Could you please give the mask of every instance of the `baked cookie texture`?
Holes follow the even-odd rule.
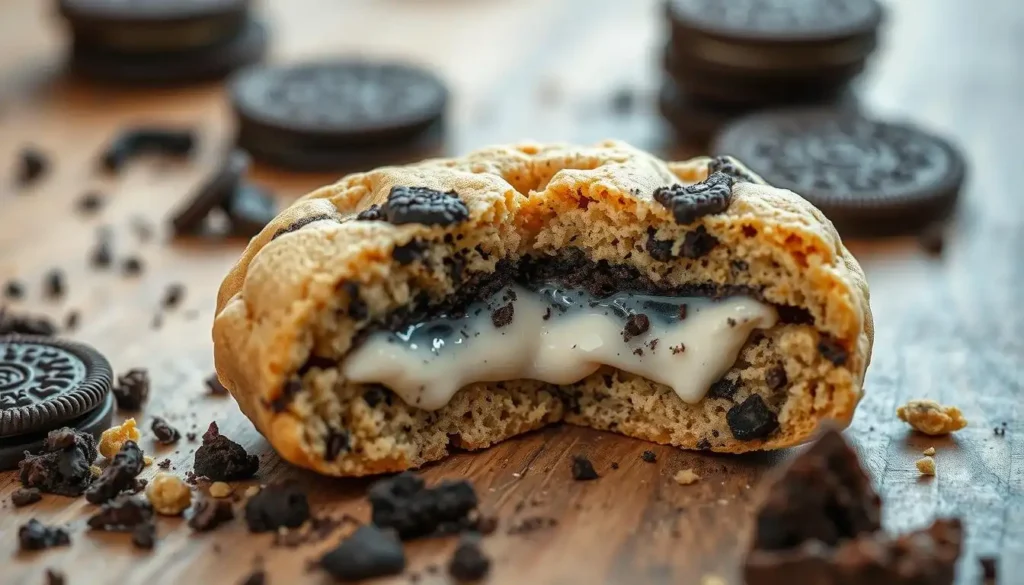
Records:
[[[299,199],[253,239],[220,288],[213,331],[217,375],[249,418],[287,461],[330,475],[355,476],[403,470],[444,458],[450,447],[478,449],[560,420],[678,447],[733,453],[787,447],[810,439],[822,422],[847,426],[859,399],[874,336],[865,276],[830,223],[819,211],[795,193],[768,186],[734,160],[701,158],[669,163],[620,142],[605,142],[592,147],[526,144],[486,148],[461,158],[432,160],[351,175]],[[549,263],[583,281],[609,275],[656,291],[698,287],[717,295],[743,291],[779,307],[780,323],[750,336],[734,365],[701,402],[686,404],[668,387],[607,366],[572,386],[558,386],[530,380],[472,384],[459,390],[448,404],[435,412],[414,408],[382,386],[350,383],[339,374],[338,363],[368,330],[415,315],[408,307],[458,303],[485,288],[488,280],[529,262]],[[468,219],[447,225],[395,224],[377,219],[393,187],[421,187],[458,194],[468,210]],[[653,194],[661,187],[702,183],[716,164],[746,178],[733,184],[728,208],[682,225]],[[770,433],[736,437],[726,416],[757,394],[778,422]]]

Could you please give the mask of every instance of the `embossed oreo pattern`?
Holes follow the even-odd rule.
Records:
[[[723,32],[791,34],[796,35],[811,33],[823,35],[834,34],[855,34],[875,28],[881,17],[881,8],[875,0],[672,0],[669,6],[670,14],[677,19],[697,23]]]
[[[103,356],[88,346],[66,341],[14,335],[0,337],[0,437],[7,437],[51,429],[96,407],[111,389],[112,373],[109,364]]]

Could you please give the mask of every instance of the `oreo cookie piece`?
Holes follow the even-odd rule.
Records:
[[[0,337],[0,438],[5,439],[38,432],[44,432],[60,426],[89,412],[99,406],[110,392],[112,380],[111,368],[105,357],[93,348],[77,342],[32,336],[11,335]]]
[[[83,42],[74,42],[69,61],[70,70],[76,74],[100,81],[133,85],[161,85],[184,84],[219,79],[242,67],[256,63],[263,59],[269,44],[269,33],[264,23],[249,19],[235,34],[206,45],[183,49],[152,51],[131,51]]]
[[[371,523],[360,527],[334,549],[326,553],[319,561],[318,565],[337,580],[348,582],[399,574],[404,570],[406,561],[402,544],[392,531],[385,531]]]
[[[689,185],[674,185],[659,188],[654,191],[653,199],[671,211],[676,222],[681,225],[687,225],[706,215],[724,212],[728,207],[732,198],[732,187],[734,180],[731,176],[720,172],[710,174],[704,181]]]
[[[201,230],[207,217],[213,209],[219,206],[226,206],[241,184],[250,164],[250,156],[244,151],[236,149],[228,154],[214,173],[172,217],[171,222],[175,235],[193,234]]]
[[[393,62],[338,61],[285,66],[254,68],[242,73],[231,82],[230,93],[238,125],[238,144],[260,160],[298,170],[343,170],[355,160],[366,161],[369,157],[388,154],[399,145],[427,146],[435,141],[432,133],[439,131],[448,100],[448,89],[433,73],[410,65]]]
[[[393,186],[386,202],[380,206],[375,205],[359,213],[356,219],[362,221],[386,221],[394,225],[415,224],[446,227],[469,219],[469,209],[455,191],[442,192],[425,187],[405,186]]]
[[[725,128],[713,143],[713,153],[733,155],[770,184],[800,193],[823,212],[843,235],[885,235],[916,232],[949,216],[954,210],[965,175],[965,162],[959,151],[946,140],[909,125],[874,121],[853,113],[821,109],[803,109],[766,112],[746,117]]]

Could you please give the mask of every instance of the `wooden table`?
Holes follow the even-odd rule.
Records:
[[[1023,160],[1024,4],[1015,1],[901,0],[893,4],[880,51],[863,84],[867,106],[879,113],[910,117],[960,141],[971,161],[969,181],[953,235],[942,258],[928,258],[911,240],[851,245],[869,275],[877,337],[865,395],[850,433],[885,500],[885,524],[894,531],[922,526],[937,515],[958,514],[966,519],[969,536],[958,583],[976,583],[978,554],[998,554],[1004,583],[1024,583],[1024,206],[1020,175]],[[0,168],[0,280],[15,276],[32,284],[28,300],[16,306],[59,316],[78,308],[83,320],[72,337],[94,343],[119,369],[149,367],[155,390],[140,423],[147,431],[152,415],[166,416],[185,431],[201,431],[210,420],[261,457],[260,483],[295,478],[308,487],[315,510],[366,518],[365,481],[320,478],[283,463],[228,398],[207,397],[202,381],[212,370],[210,331],[216,286],[242,249],[242,242],[172,242],[165,228],[150,243],[139,243],[129,226],[136,215],[160,222],[215,164],[230,135],[224,95],[218,85],[170,91],[117,91],[68,82],[61,77],[62,37],[46,1],[4,0],[0,2],[0,161],[12,161],[19,146],[32,142],[54,155],[55,171],[24,195],[12,189],[9,170]],[[490,143],[524,139],[590,141],[612,136],[657,150],[666,142],[653,107],[662,30],[657,0],[283,0],[262,6],[274,29],[273,60],[285,61],[322,55],[359,53],[408,56],[437,67],[455,90],[450,150],[455,154]],[[558,426],[480,453],[458,455],[425,471],[427,478],[472,478],[487,510],[501,515],[502,527],[484,542],[495,563],[489,583],[513,585],[698,583],[708,573],[736,583],[760,479],[783,455],[709,456],[656,447],[657,465],[640,462],[645,443],[598,432]],[[88,504],[51,495],[35,506],[15,511],[6,500],[17,484],[15,473],[0,473],[0,583],[38,584],[46,567],[61,567],[73,583],[236,583],[262,562],[272,583],[325,582],[323,574],[305,572],[304,564],[339,537],[297,548],[273,547],[270,535],[249,535],[240,521],[208,535],[194,536],[180,519],[161,519],[155,552],[133,550],[126,535],[87,533]],[[135,163],[116,180],[95,173],[96,155],[117,127],[133,120],[179,122],[201,128],[203,146],[194,164]],[[951,438],[931,439],[911,434],[893,415],[898,403],[920,396],[960,405],[971,425]],[[114,226],[118,257],[138,251],[147,268],[140,278],[98,273],[87,266],[87,252],[100,225]],[[29,555],[17,554],[17,526],[32,517],[73,526],[73,546]],[[258,168],[253,177],[290,199],[335,177],[290,175]],[[445,561],[454,544],[450,538],[411,544],[411,573]],[[167,283],[187,283],[185,306],[167,316],[159,331],[149,327]],[[39,300],[42,276],[53,266],[67,271],[70,293],[59,305]],[[157,458],[169,457],[179,475],[190,469],[196,441],[161,450],[147,436],[141,446]],[[109,205],[96,219],[74,213],[74,201],[90,187],[110,194]],[[568,460],[579,452],[589,455],[604,478],[594,482],[571,482]],[[508,527],[531,516],[554,516],[558,526],[526,535],[508,535]],[[913,463],[928,445],[937,448],[938,477],[921,479]],[[642,98],[631,113],[615,113],[609,103],[618,88],[629,88]],[[675,470],[693,466],[704,479],[686,489],[671,481]],[[446,583],[443,573],[423,574],[422,583]],[[992,433],[1005,422],[1005,437]]]

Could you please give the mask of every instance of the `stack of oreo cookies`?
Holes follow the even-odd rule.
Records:
[[[70,427],[97,437],[109,427],[115,403],[111,394],[112,370],[106,358],[94,349],[82,344],[47,337],[7,335],[0,337],[0,471],[16,468],[26,452],[39,452],[48,432],[63,427]]]
[[[723,125],[736,117],[762,108],[795,105],[847,105],[851,103],[849,88],[851,82],[864,68],[875,46],[883,11],[877,0],[666,0],[666,12],[670,25],[670,35],[663,58],[666,75],[659,99],[660,110],[679,136],[686,141],[704,142]]]
[[[250,0],[184,0],[169,2],[156,2],[141,0],[58,0],[58,8],[71,33],[70,64],[71,71],[86,77],[113,82],[140,84],[168,84],[189,83],[221,78],[237,68],[262,60],[267,48],[269,35],[265,26],[250,15]]]

